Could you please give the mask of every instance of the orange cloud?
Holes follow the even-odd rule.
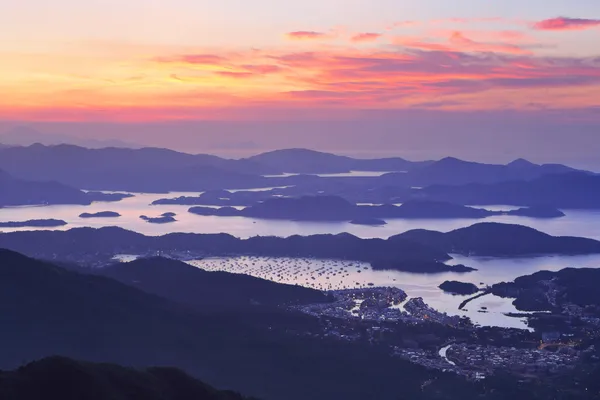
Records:
[[[533,24],[533,28],[537,30],[561,31],[570,30],[583,30],[592,28],[600,26],[600,19],[588,19],[576,18],[558,17],[556,18],[543,20]]]
[[[153,60],[159,63],[181,63],[188,64],[209,65],[222,64],[226,62],[227,58],[218,55],[210,54],[186,54],[182,55],[167,57],[157,57]]]
[[[322,32],[310,31],[296,31],[292,32],[286,33],[286,37],[291,40],[314,40],[325,39],[330,36],[326,33]]]
[[[228,110],[252,110],[243,115],[251,117],[255,111],[271,108],[297,110],[342,110],[385,109],[396,110],[417,107],[470,110],[526,107],[533,102],[552,108],[594,106],[600,96],[600,59],[589,57],[550,57],[533,54],[530,39],[513,32],[444,31],[425,38],[407,36],[394,38],[395,46],[325,46],[317,42],[309,42],[301,52],[289,47],[212,51],[199,49],[195,51],[166,49],[156,52],[154,57],[129,57],[125,54],[113,59],[92,58],[80,60],[58,54],[33,57],[20,55],[0,57],[3,73],[0,78],[3,94],[0,98],[0,115],[12,117],[67,118],[131,118],[209,118],[216,115],[227,116]]]
[[[369,42],[373,42],[378,40],[382,35],[383,34],[375,33],[360,33],[351,37],[351,41],[356,43]]]

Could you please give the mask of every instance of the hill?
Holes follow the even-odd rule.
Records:
[[[523,206],[536,206],[540,205],[561,208],[573,209],[600,208],[600,175],[578,172],[559,174],[551,174],[528,181],[510,181],[491,184],[472,184],[460,186],[438,185],[425,188],[419,191],[415,195],[425,199],[454,202],[460,204],[477,204],[481,205],[494,204],[503,204]]]
[[[105,265],[111,262],[112,257],[117,254],[134,254],[138,255],[155,254],[192,254],[197,257],[248,255],[271,257],[316,258],[348,260],[369,262],[375,269],[394,269],[422,273],[449,271],[471,271],[465,266],[450,266],[443,263],[451,257],[445,252],[407,240],[390,241],[379,239],[362,239],[349,234],[329,235],[293,236],[287,238],[269,237],[255,237],[242,240],[226,234],[187,234],[177,233],[160,236],[146,236],[119,228],[111,227],[98,229],[86,228],[78,228],[65,231],[39,231],[0,233],[0,246],[9,249],[39,258],[82,263],[91,266]]]
[[[517,180],[532,180],[550,174],[562,174],[576,171],[575,169],[562,165],[555,164],[537,165],[524,160],[517,160],[507,165],[477,163],[466,161],[451,157],[448,157],[409,172],[406,177],[412,186],[428,186],[437,184],[456,185],[463,185],[473,183],[494,183]]]
[[[249,276],[224,272],[208,272],[179,261],[158,257],[145,259],[140,259],[127,263],[117,264],[96,270],[99,275],[106,276],[149,293],[155,294],[168,299],[209,311],[219,310],[225,308],[244,308],[260,305],[273,307],[285,305],[293,305],[329,302],[328,297],[319,291],[298,286],[286,285]]]
[[[84,205],[88,205],[96,201],[118,201],[131,195],[126,194],[107,194],[96,192],[84,192],[78,189],[53,181],[31,181],[16,178],[4,171],[0,171],[0,207],[14,206],[33,205],[71,204]]]
[[[600,269],[583,268],[581,269],[567,268],[556,272],[542,271],[526,276],[520,277],[509,283],[500,283],[492,286],[492,293],[502,297],[515,298],[514,304],[519,310],[528,311],[549,311],[560,312],[565,306],[574,305],[583,309],[588,313],[596,317],[600,316],[600,292],[598,288],[600,281]]]
[[[508,224],[490,223],[481,223],[459,229],[446,233],[424,230],[413,230],[390,238],[391,241],[402,240],[409,240],[450,253],[457,253],[469,255],[490,256],[514,256],[552,254],[591,254],[600,253],[600,242],[592,239],[573,237],[555,237],[525,226]]]
[[[14,371],[0,372],[0,398],[8,400],[37,400],[46,399],[79,400],[83,399],[90,400],[180,400],[184,399],[197,400],[239,400],[250,399],[233,392],[219,391],[193,378],[182,371],[172,368],[158,368],[134,369],[112,364],[98,364],[77,361],[62,357],[51,357],[30,363]]]
[[[281,399],[302,400],[309,398],[320,400],[331,399],[331,392],[351,400],[361,400],[373,394],[380,400],[398,399],[398,371],[406,380],[401,391],[411,398],[420,391],[421,385],[431,379],[440,379],[440,391],[449,379],[469,392],[473,390],[467,382],[450,374],[432,371],[390,355],[387,348],[361,341],[353,343],[332,338],[312,337],[321,331],[320,322],[312,317],[297,313],[251,312],[246,309],[213,314],[198,312],[107,278],[73,272],[5,250],[0,250],[0,324],[4,327],[0,332],[3,350],[0,354],[0,370],[13,369],[25,363],[57,354],[62,356],[94,362],[109,362],[142,368],[153,365],[176,366],[216,387],[231,388],[269,400]],[[47,386],[63,383],[75,393],[100,383],[87,375],[90,370],[83,366],[77,366],[77,379],[71,379],[72,363],[55,359],[49,363],[34,364],[20,376],[0,372],[0,387],[16,390],[37,390],[33,386],[26,389],[13,379],[40,379],[45,376]],[[127,381],[115,380],[99,371],[94,376],[104,385],[97,390],[111,390],[118,381],[127,386]],[[176,385],[182,390],[194,384],[181,376]],[[349,382],[347,377],[358,373],[362,379]],[[131,371],[128,375],[132,380],[136,375]],[[45,368],[57,369],[52,373]]]
[[[77,188],[99,190],[116,190],[160,192],[171,191],[199,191],[223,187],[242,188],[260,187],[265,179],[258,175],[278,172],[250,161],[242,160],[229,160],[211,155],[193,155],[160,148],[143,148],[139,149],[115,148],[90,149],[71,145],[44,146],[36,144],[28,147],[13,147],[0,149],[0,168],[19,178],[34,180],[54,180]]]
[[[405,171],[429,163],[427,162],[413,162],[397,157],[393,158],[373,159],[359,159],[306,149],[298,148],[286,149],[272,151],[249,157],[248,160],[254,161],[280,171],[290,173],[316,174],[319,173],[342,173],[354,170],[361,171]]]

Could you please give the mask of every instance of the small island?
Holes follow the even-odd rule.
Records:
[[[0,222],[0,228],[11,228],[34,227],[40,228],[45,227],[56,227],[63,226],[67,225],[67,222],[63,220],[51,219],[35,219],[37,220],[18,221]]]
[[[479,292],[479,288],[475,284],[456,281],[445,281],[438,287],[445,292],[454,295],[472,295]]]
[[[565,213],[557,209],[552,207],[540,206],[534,206],[530,207],[520,208],[519,209],[506,212],[506,215],[519,216],[529,217],[534,218],[557,218],[564,217]]]
[[[106,211],[101,211],[103,212],[91,213],[83,213],[78,216],[81,218],[87,219],[92,218],[114,218],[121,217],[121,214],[117,213],[118,212]]]
[[[158,224],[163,224],[175,222],[178,221],[174,218],[177,214],[170,212],[169,212],[161,214],[162,215],[158,217],[149,217],[145,215],[140,216],[140,219],[144,220],[149,223]]]
[[[118,202],[124,199],[135,197],[133,194],[127,193],[108,193],[91,191],[86,193],[86,196],[89,198],[90,202]]]
[[[350,221],[350,224],[358,225],[371,226],[382,226],[387,224],[386,220],[375,218],[370,218],[366,217],[364,218],[358,218]]]

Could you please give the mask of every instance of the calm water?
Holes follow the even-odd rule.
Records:
[[[505,313],[517,311],[512,304],[512,300],[489,295],[469,303],[465,310],[458,310],[459,303],[470,296],[454,296],[443,292],[438,286],[446,280],[457,280],[474,283],[479,286],[505,281],[510,281],[519,276],[542,270],[557,270],[568,267],[600,267],[600,255],[592,256],[558,256],[500,259],[456,256],[452,263],[463,263],[479,270],[467,273],[418,274],[395,271],[374,271],[367,263],[329,260],[252,257],[218,258],[190,261],[192,265],[211,271],[224,271],[246,274],[286,284],[296,284],[321,290],[331,290],[375,286],[393,286],[405,290],[410,297],[422,297],[428,304],[441,311],[454,315],[464,315],[470,317],[473,322],[481,325],[526,328],[525,320],[506,316]],[[479,312],[482,307],[488,307],[488,313]]]
[[[483,221],[489,221],[527,225],[553,235],[584,236],[600,240],[600,211],[566,210],[567,217],[546,220],[512,216],[495,216],[483,220],[463,219],[442,219],[388,220],[388,225],[376,227],[354,225],[346,222],[301,222],[262,220],[239,217],[223,217],[201,216],[188,213],[189,206],[173,205],[149,205],[156,199],[183,196],[196,196],[200,193],[172,193],[168,194],[137,194],[133,197],[116,203],[95,203],[89,206],[59,205],[39,207],[0,208],[0,222],[55,218],[67,221],[68,225],[59,229],[67,229],[86,226],[92,227],[117,226],[149,235],[160,235],[172,232],[218,233],[222,232],[245,238],[257,235],[289,236],[296,234],[304,235],[348,232],[360,237],[371,238],[384,238],[413,229],[423,228],[445,232]],[[139,215],[157,216],[165,212],[175,212],[178,222],[162,225],[151,224],[139,219]],[[94,213],[100,211],[115,211],[120,213],[123,217],[115,218],[82,219],[77,216],[84,212]],[[33,228],[2,228],[1,231],[29,230]],[[503,210],[514,208],[505,206],[494,206],[485,208]]]

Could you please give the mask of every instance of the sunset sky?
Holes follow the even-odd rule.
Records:
[[[143,124],[194,121],[264,122],[282,124],[286,121],[375,121],[441,115],[448,120],[460,115],[490,115],[489,124],[509,113],[529,125],[542,118],[597,130],[600,124],[600,0],[417,0],[307,0],[297,1],[263,0],[87,0],[25,0],[0,2],[0,119],[9,122],[83,126],[82,124]]]

